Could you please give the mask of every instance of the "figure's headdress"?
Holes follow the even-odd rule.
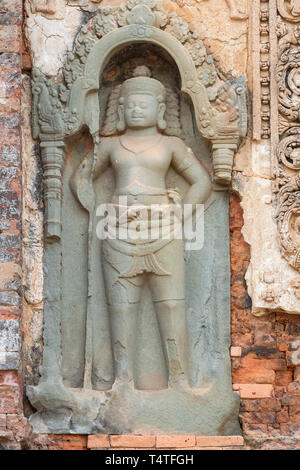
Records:
[[[121,99],[125,98],[131,94],[149,94],[153,95],[157,98],[160,103],[165,101],[166,97],[166,91],[164,85],[159,81],[155,79],[151,78],[151,72],[148,67],[144,66],[139,66],[134,70],[133,77],[125,81],[121,87],[121,91],[120,95]]]
[[[119,120],[118,107],[123,104],[126,96],[133,93],[148,93],[156,97],[159,103],[165,103],[166,107],[165,120],[167,126],[163,133],[167,135],[180,136],[182,132],[180,117],[180,97],[178,91],[168,86],[164,86],[161,82],[155,79],[151,78],[151,72],[149,68],[145,66],[139,66],[135,68],[132,78],[127,79],[122,85],[118,85],[113,88],[108,99],[105,119],[100,135],[107,136],[113,135],[119,131],[118,126]]]

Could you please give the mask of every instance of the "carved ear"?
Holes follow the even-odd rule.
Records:
[[[117,130],[120,132],[124,132],[126,128],[125,118],[124,111],[124,107],[123,105],[119,105],[118,110],[119,121],[117,125]]]
[[[159,104],[158,118],[158,128],[163,131],[164,130],[166,129],[167,125],[166,121],[165,121],[164,117],[166,110],[166,106],[164,103],[160,103],[162,104]]]

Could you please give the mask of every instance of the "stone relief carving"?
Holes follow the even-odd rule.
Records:
[[[168,129],[172,134],[174,117],[168,113],[171,124],[165,120],[167,102],[166,89],[158,80],[150,78],[152,72],[146,67],[140,66],[135,69],[133,78],[127,79],[118,89],[118,99],[114,96],[113,101],[117,106],[117,118],[112,126],[111,116],[116,114],[110,99],[107,114],[109,125],[105,124],[106,135],[115,135],[117,130],[121,133],[120,137],[109,137],[97,145],[97,157],[93,171],[93,179],[99,178],[108,166],[112,166],[115,174],[116,186],[111,202],[118,215],[118,227],[128,230],[132,224],[138,224],[141,230],[149,231],[148,211],[151,205],[156,207],[158,211],[153,221],[159,223],[159,214],[174,212],[174,203],[181,207],[182,198],[177,189],[168,189],[164,178],[171,164],[191,185],[182,203],[195,204],[203,203],[208,199],[211,189],[209,177],[192,152],[179,137],[169,137],[162,133]],[[104,240],[102,245],[104,264],[104,277],[109,308],[115,363],[115,380],[129,379],[137,383],[134,373],[134,364],[135,338],[133,334],[139,313],[143,287],[145,283],[149,284],[158,319],[164,354],[167,361],[168,379],[169,385],[185,378],[186,349],[184,316],[185,312],[184,271],[184,248],[183,241],[176,238],[176,230],[170,218],[170,239],[152,239],[134,244],[134,238],[126,240],[119,238]],[[84,160],[76,176],[75,191],[80,202],[82,192],[85,199],[89,189],[83,186],[90,182],[80,175],[88,163]],[[162,377],[156,377],[154,381],[146,384],[152,390],[165,385]],[[120,363],[119,354],[120,343],[125,348],[127,355],[126,361]],[[119,205],[120,198],[126,198],[129,209]],[[108,231],[113,229],[113,222],[108,221]],[[124,315],[128,318],[126,325],[121,323]],[[138,385],[140,389],[144,388],[141,381]],[[151,169],[147,163],[152,158]]]
[[[231,19],[238,20],[244,20],[248,18],[248,14],[244,11],[241,10],[238,4],[238,0],[225,0],[229,10]],[[181,7],[193,5],[195,4],[195,1],[200,4],[204,1],[208,1],[206,0],[175,0],[177,4]]]
[[[33,14],[40,14],[48,19],[59,20],[64,18],[66,13],[65,8],[66,5],[70,6],[81,7],[86,7],[92,11],[99,7],[99,5],[103,0],[30,0],[31,10]]]
[[[275,199],[277,206],[277,218],[282,255],[295,269],[300,270],[299,219],[299,171],[300,167],[299,150],[299,138],[300,134],[299,123],[299,112],[300,108],[299,97],[299,59],[298,26],[289,26],[279,19],[277,27],[278,43],[278,53],[279,57],[276,75],[278,91],[279,142],[277,148],[277,166],[275,170],[276,182],[274,186]],[[279,4],[279,12],[281,13],[283,8],[293,14],[292,18],[296,21],[297,4],[291,2],[289,10],[286,9],[287,5]],[[290,17],[283,15],[284,19],[291,21]]]
[[[144,65],[140,65],[131,76],[113,86],[107,97],[106,113],[100,98],[102,90],[99,81],[109,60],[122,48],[143,43],[160,48],[171,57],[180,75],[182,90],[190,99],[194,109],[196,129],[211,146],[215,193],[214,205],[218,208],[218,220],[226,218],[223,226],[216,231],[224,231],[225,244],[217,242],[219,252],[224,253],[215,262],[227,264],[213,275],[209,272],[203,286],[213,283],[220,276],[228,282],[228,265],[226,190],[230,184],[234,154],[247,130],[246,85],[244,76],[224,83],[217,74],[212,56],[208,54],[202,40],[175,14],[168,15],[157,1],[146,0],[129,0],[116,11],[106,8],[99,11],[79,32],[63,71],[63,81],[49,79],[34,68],[33,75],[33,136],[40,139],[44,173],[45,222],[45,267],[44,355],[41,380],[37,387],[26,387],[29,399],[38,412],[31,420],[37,429],[53,432],[54,414],[60,432],[108,432],[115,421],[114,403],[119,403],[124,412],[119,421],[122,432],[129,426],[133,431],[148,426],[165,431],[175,429],[181,432],[225,432],[237,432],[237,398],[232,396],[228,351],[224,345],[229,339],[228,321],[225,328],[218,324],[224,322],[224,308],[213,309],[218,330],[217,339],[223,352],[216,357],[216,372],[212,372],[210,361],[199,371],[192,353],[188,359],[184,320],[186,309],[195,316],[198,308],[184,302],[184,257],[182,239],[162,245],[160,239],[150,246],[145,243],[132,246],[118,239],[103,241],[102,249],[93,234],[96,202],[104,191],[97,186],[106,167],[114,167],[114,180],[105,180],[104,186],[115,186],[115,194],[108,200],[121,211],[115,196],[126,196],[132,199],[132,204],[146,206],[158,200],[158,205],[180,205],[182,197],[176,186],[168,186],[162,177],[170,167],[171,155],[176,156],[173,166],[192,187],[185,193],[184,200],[192,203],[205,201],[209,194],[210,184],[205,172],[191,150],[180,137],[182,129],[180,92],[154,78]],[[156,312],[165,364],[160,370],[148,374],[136,365],[135,319],[142,316],[140,305],[141,288],[145,284],[149,285]],[[78,314],[73,333],[69,330],[64,312],[70,310],[64,286],[76,295],[66,274],[75,260],[71,248],[74,233],[68,235],[67,220],[71,211],[81,211],[78,200],[85,211],[75,216],[89,227],[80,229],[86,237],[87,257],[82,250],[81,264],[86,273],[87,289],[77,300],[82,303],[82,322],[85,339],[78,326]],[[81,134],[87,131],[92,139],[92,151],[85,158],[75,149],[80,160],[77,169],[71,171],[66,159],[67,147]],[[195,421],[167,413],[169,401],[190,416],[192,402],[199,387],[200,395],[209,389],[205,399],[196,399],[199,418]],[[219,405],[217,422],[209,424],[204,416],[215,402],[221,382],[228,392]],[[68,365],[68,346],[77,344],[70,335],[78,332],[81,350],[78,366],[72,363],[73,372]],[[141,395],[134,390],[161,390],[161,403],[152,395]],[[135,208],[130,208],[126,216],[131,221],[142,221]],[[150,155],[157,156],[157,168],[147,166]],[[187,261],[199,267],[204,264],[191,255]],[[191,278],[188,270],[187,291],[192,296]],[[144,122],[140,135],[135,131],[139,120]],[[209,294],[208,303],[224,301]],[[217,269],[209,260],[202,269]],[[206,333],[211,348],[216,339]],[[154,410],[162,416],[157,423]],[[218,222],[210,210],[213,225]],[[203,343],[203,339],[195,339],[193,344]],[[133,165],[139,159],[144,165]],[[154,340],[150,334],[146,342]],[[204,316],[202,322],[211,321]]]
[[[261,296],[262,300],[266,302],[274,302],[278,296],[278,288],[275,283],[276,283],[276,278],[275,274],[271,271],[265,271],[261,273],[260,279],[263,284],[264,284],[264,288],[262,289]]]
[[[269,16],[269,5],[268,1],[262,0],[254,0],[251,7],[252,11],[251,26],[252,43],[253,75],[253,138],[258,141],[262,139],[269,139],[271,134],[270,125],[271,116],[270,115],[270,103],[271,99],[270,84],[270,39]]]
[[[296,23],[299,21],[300,17],[300,4],[299,0],[278,0],[278,10],[282,18],[288,21],[289,22]]]

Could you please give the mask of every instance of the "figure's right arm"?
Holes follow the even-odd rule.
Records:
[[[94,166],[93,159],[90,153],[82,161],[77,169],[71,177],[70,184],[72,191],[75,197],[85,209],[91,212],[94,206],[95,198],[93,185],[93,181],[102,174],[110,163],[110,151],[111,145],[106,141],[111,139],[106,139],[98,145],[96,151],[96,161]]]
[[[110,156],[112,144],[110,138],[106,138],[101,142],[98,145],[96,152],[96,160],[95,165],[93,171],[93,180],[97,179],[106,169],[109,166],[110,162]]]

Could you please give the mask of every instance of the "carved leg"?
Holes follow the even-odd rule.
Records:
[[[136,355],[136,328],[137,316],[140,306],[140,302],[132,304],[127,303],[111,305],[109,307],[111,326],[113,350],[114,356],[114,364],[115,380],[131,382],[134,377],[134,359]]]
[[[171,385],[183,380],[184,383],[187,384],[186,371],[187,371],[186,364],[186,328],[185,305],[185,300],[172,300],[166,301],[156,302],[155,305],[159,326],[164,352],[167,364],[169,376],[169,382]]]

